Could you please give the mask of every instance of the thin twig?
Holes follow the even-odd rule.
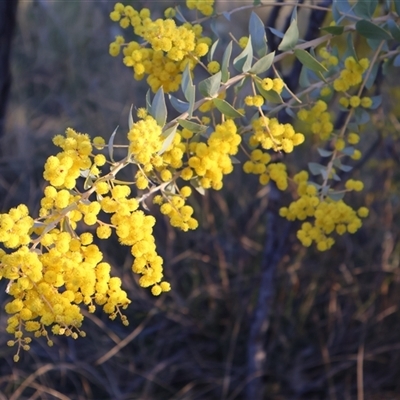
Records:
[[[363,372],[364,352],[364,342],[359,345],[357,357],[357,400],[364,400]]]

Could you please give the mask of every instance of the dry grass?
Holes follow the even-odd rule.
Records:
[[[372,213],[361,232],[340,239],[332,251],[324,253],[302,248],[295,239],[295,225],[288,225],[282,220],[275,231],[269,233],[267,211],[277,206],[268,189],[259,190],[257,182],[236,171],[227,181],[225,191],[196,197],[193,202],[202,228],[189,234],[175,231],[160,217],[156,229],[157,243],[165,260],[166,278],[173,284],[173,292],[156,299],[138,286],[130,270],[131,259],[128,250],[119,248],[113,240],[104,246],[104,253],[122,279],[132,301],[128,311],[130,325],[127,329],[117,321],[109,321],[103,314],[86,315],[87,339],[58,338],[53,348],[38,340],[16,365],[12,360],[13,350],[5,346],[9,336],[4,333],[6,316],[2,313],[0,319],[0,400],[45,399],[141,399],[199,400],[204,399],[244,400],[248,381],[247,359],[252,318],[260,288],[261,264],[270,262],[263,257],[265,244],[275,236],[285,239],[285,254],[280,261],[274,279],[275,290],[267,333],[259,339],[266,354],[266,368],[250,379],[261,378],[262,399],[366,399],[400,399],[400,356],[399,183],[398,164],[400,145],[389,123],[378,128],[369,128],[367,146],[372,144],[378,133],[383,135],[371,159],[356,174],[366,182],[368,194],[364,200],[360,194],[351,198],[354,205],[368,203]],[[64,2],[26,1],[20,3],[18,31],[15,38],[12,64],[14,79],[6,135],[0,146],[0,207],[4,209],[23,201],[36,210],[42,187],[41,173],[44,161],[54,150],[49,144],[52,136],[70,126],[93,135],[111,133],[117,124],[126,128],[129,105],[143,106],[143,87],[132,81],[130,72],[107,54],[108,44],[116,33],[106,17],[113,2]],[[305,161],[290,157],[290,164],[304,166]],[[1,303],[8,301],[1,281]],[[390,127],[392,136],[383,137]]]

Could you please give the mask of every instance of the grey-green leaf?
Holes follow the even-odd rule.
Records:
[[[370,20],[373,15],[378,4],[378,0],[358,0],[353,9],[355,14],[360,17],[365,18],[369,18]]]
[[[182,75],[181,87],[186,99],[189,103],[189,107],[188,111],[189,117],[192,117],[195,100],[195,87],[193,84],[189,65],[188,63]]]
[[[110,160],[113,162],[115,161],[113,157],[113,153],[114,149],[113,145],[115,137],[118,127],[119,126],[117,126],[110,137],[109,141],[108,142],[108,148]]]
[[[311,84],[308,75],[309,70],[303,65],[300,73],[299,80],[299,84],[301,88],[306,88],[310,86]]]
[[[272,27],[268,27],[267,30],[268,28],[271,32],[273,34],[278,37],[278,38],[283,39],[284,35],[282,32]]]
[[[165,139],[160,150],[159,149],[158,155],[162,155],[168,148],[172,143],[177,132],[177,130],[178,124],[175,124],[175,125],[169,128],[165,131],[162,133],[161,137],[165,138]]]
[[[339,159],[335,159],[333,162],[334,166],[341,170],[345,172],[348,172],[352,170],[354,168],[351,166],[342,164],[341,160]]]
[[[184,13],[181,7],[182,6],[177,5],[176,8],[176,14],[175,18],[179,21],[183,23],[187,22],[184,17],[183,18]]]
[[[219,39],[217,39],[213,44],[210,49],[207,55],[207,59],[209,62],[213,60],[213,58],[214,54],[219,42]]]
[[[231,52],[232,54],[232,40],[228,45],[225,50],[222,58],[221,69],[221,79],[224,83],[229,80],[230,75],[229,71]]]
[[[341,181],[341,179],[335,172],[333,175],[333,179],[336,181]]]
[[[235,157],[231,155],[230,157],[232,164],[239,164],[241,163],[240,160]]]
[[[387,21],[387,26],[392,36],[399,42],[400,42],[400,29],[398,25],[392,20],[391,19]]]
[[[313,162],[309,162],[308,165],[310,172],[314,175],[324,174],[322,173],[327,170],[326,166],[322,165],[318,163]]]
[[[221,113],[230,118],[236,118],[244,116],[240,113],[227,102],[224,100],[216,98],[215,99],[214,97],[213,102],[216,107]]]
[[[377,25],[369,21],[365,20],[361,20],[356,23],[355,28],[356,26],[356,31],[361,35],[369,39],[380,40],[388,40],[392,39],[392,37],[389,32]]]
[[[182,119],[178,119],[179,124],[184,128],[185,128],[194,133],[201,133],[206,131],[207,130],[207,126],[206,125],[202,125],[195,123],[194,122]]]
[[[250,34],[248,42],[246,46],[243,50],[233,61],[234,68],[239,72],[246,72],[250,70],[253,56],[253,52],[252,45],[251,36]]]
[[[168,95],[169,99],[171,104],[174,109],[180,113],[183,113],[188,111],[189,107],[189,103],[183,101],[169,94]]]
[[[358,125],[362,125],[370,121],[370,114],[364,109],[359,107],[357,108],[356,108],[354,113],[356,122]]]
[[[267,40],[265,31],[265,27],[264,23],[257,14],[253,11],[251,14],[249,21],[249,31],[251,38],[253,48],[260,58],[266,55],[268,50],[267,45]]]
[[[201,94],[205,97],[215,97],[217,94],[221,84],[221,80],[222,74],[220,70],[219,72],[214,75],[213,75],[202,81],[198,84],[198,87]]]
[[[323,185],[325,186],[321,186],[321,195],[326,196],[330,189],[330,185]]]
[[[275,54],[275,52],[269,53],[271,54],[266,55],[256,62],[252,67],[249,72],[251,73],[258,74],[256,75],[261,74],[266,71],[270,68],[274,60]]]
[[[130,108],[128,120],[128,126],[130,131],[131,129],[134,124],[134,123],[132,115],[133,107],[133,103]]]
[[[194,187],[196,191],[202,195],[205,195],[205,189],[201,186],[199,182],[199,178],[197,177],[195,178],[190,180],[190,184]]]
[[[234,87],[234,92],[236,96],[240,91],[241,90],[245,87],[246,87],[247,82],[249,81],[250,77],[246,75],[246,76],[237,83]]]
[[[226,11],[223,11],[222,14],[229,22],[231,19],[231,13]]]
[[[297,58],[301,63],[312,71],[322,73],[327,71],[326,67],[324,66],[312,56],[306,50],[300,49],[296,49],[295,48],[294,53]]]
[[[146,104],[146,110],[149,114],[151,110],[151,96],[150,91],[149,89],[146,93],[146,98],[145,96]]]
[[[341,150],[341,154],[342,153],[348,156],[352,156],[353,155],[355,150],[354,147],[350,146],[348,146]]]
[[[283,51],[291,50],[292,49],[297,45],[299,37],[299,33],[297,19],[293,19],[289,27],[285,33],[283,38],[279,46],[278,45],[278,50]]]
[[[394,0],[394,4],[396,12],[400,17],[400,2],[395,0]]]
[[[375,82],[380,66],[380,64],[379,63],[375,63],[372,67],[371,72],[368,77],[365,86],[368,90],[369,89],[372,87]]]
[[[283,101],[281,97],[278,93],[273,90],[267,91],[262,88],[260,81],[256,79],[255,82],[257,89],[258,92],[268,101],[274,103],[282,103]]]
[[[372,101],[372,104],[370,108],[368,109],[372,109],[374,110],[378,108],[381,105],[382,101],[382,95],[379,95],[371,97]]]
[[[165,102],[165,98],[164,94],[163,87],[161,86],[156,93],[153,99],[151,106],[150,114],[154,117],[158,125],[162,127],[164,126],[167,118],[167,110]]]
[[[343,57],[344,59],[348,57],[348,56],[352,56],[358,63],[358,58],[356,53],[353,41],[353,34],[350,32],[347,36],[347,45],[345,54]]]
[[[83,188],[84,186],[84,190],[87,190],[93,186],[93,182],[92,178],[90,174],[89,173],[84,182]]]
[[[337,25],[347,16],[351,16],[350,17],[355,15],[353,11],[353,6],[349,4],[348,0],[333,0],[332,9],[334,19]]]
[[[322,30],[326,32],[336,36],[341,35],[344,31],[344,26],[329,26],[320,28]]]
[[[327,196],[332,200],[335,201],[339,201],[343,199],[345,193],[343,192],[328,192]]]
[[[348,172],[352,170],[353,168],[352,166],[341,164],[339,167],[339,169],[345,172]]]
[[[327,150],[321,148],[317,148],[317,150],[321,157],[328,157],[332,155],[333,153],[333,151]]]

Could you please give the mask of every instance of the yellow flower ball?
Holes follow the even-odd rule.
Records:
[[[362,154],[360,150],[356,149],[351,157],[352,159],[357,160],[361,158]]]
[[[338,138],[336,141],[336,142],[334,146],[336,150],[340,151],[344,149],[346,144],[344,140],[342,138]]]
[[[112,11],[110,14],[110,19],[115,22],[117,22],[121,19],[121,15],[120,12],[116,11]]]
[[[346,108],[348,107],[350,103],[348,98],[344,97],[341,97],[339,100],[339,104]]]
[[[360,106],[361,102],[360,97],[358,96],[352,96],[349,101],[350,106],[354,108],[356,108],[356,107]]]
[[[195,51],[194,49],[195,54],[199,57],[203,57],[204,56],[208,53],[209,47],[206,43],[198,43],[196,46]]]
[[[98,136],[93,139],[93,145],[96,149],[100,150],[104,148],[105,146],[105,142],[104,138]]]
[[[371,98],[369,97],[363,97],[361,100],[361,106],[365,108],[369,108],[371,107],[373,103]]]
[[[322,88],[320,92],[320,95],[324,97],[329,96],[332,92],[331,88],[327,86],[323,88]]]
[[[92,243],[93,241],[93,235],[91,233],[87,232],[80,234],[80,240],[81,238],[82,245],[88,245]]]
[[[102,154],[98,154],[94,157],[94,161],[95,165],[99,166],[103,166],[106,162],[106,157]]]
[[[151,289],[152,294],[155,296],[157,296],[161,294],[162,290],[161,286],[159,285],[154,285]]]
[[[264,90],[268,91],[273,89],[274,85],[274,83],[272,79],[270,78],[266,78],[262,80],[261,85]]]
[[[171,204],[169,203],[165,203],[163,204],[162,204],[160,208],[160,212],[165,215],[168,215],[173,209]]]
[[[264,103],[264,98],[260,95],[255,95],[253,99],[253,103],[255,107],[261,107]]]
[[[106,239],[110,237],[112,233],[110,226],[105,225],[101,225],[97,227],[96,232],[97,237],[101,239]]]
[[[278,78],[274,78],[276,79],[273,79],[273,90],[279,94],[281,93],[284,87],[284,83],[282,79]]]
[[[160,286],[163,292],[167,292],[171,290],[171,285],[167,282],[164,281],[160,283]]]
[[[254,106],[254,97],[252,96],[246,96],[244,100],[245,105],[250,106]]]
[[[165,169],[160,172],[161,181],[162,180],[163,182],[167,182],[171,180],[172,178],[172,174],[170,170],[166,169]]]
[[[118,56],[119,55],[121,46],[118,44],[114,42],[111,42],[109,46],[109,54],[114,57]]]
[[[364,187],[364,186],[363,182],[359,181],[354,181],[353,187],[355,191],[362,191]]]
[[[180,191],[181,195],[186,198],[190,196],[192,194],[192,190],[189,186],[185,186],[180,189]]]
[[[349,133],[348,138],[348,143],[351,144],[357,144],[359,142],[360,138],[360,137],[357,133],[351,132],[353,133]]]
[[[357,212],[358,216],[362,218],[364,218],[368,216],[369,215],[369,211],[368,208],[364,207],[360,207]]]
[[[165,19],[166,18],[174,18],[176,14],[176,12],[174,8],[171,7],[167,8],[164,12]]]
[[[138,189],[143,190],[147,188],[149,184],[149,183],[146,177],[142,176],[139,176],[136,181],[136,185]]]
[[[241,37],[238,42],[240,47],[243,49],[246,47],[249,40],[249,37]]]
[[[207,69],[210,74],[215,74],[220,71],[220,64],[216,61],[212,61],[207,65]]]

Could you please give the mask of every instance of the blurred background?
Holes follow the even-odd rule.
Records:
[[[278,194],[273,187],[260,188],[256,179],[237,171],[228,176],[223,191],[194,196],[192,202],[201,225],[197,231],[185,233],[174,230],[154,209],[157,219],[155,234],[159,250],[165,261],[165,275],[174,290],[156,299],[139,286],[130,269],[132,261],[129,249],[121,248],[115,239],[102,244],[105,259],[112,264],[114,274],[120,276],[132,302],[126,313],[131,324],[126,328],[117,320],[111,321],[99,311],[86,316],[84,327],[88,337],[75,340],[63,337],[55,338],[55,346],[49,349],[44,340],[35,340],[30,351],[23,353],[18,364],[11,361],[15,349],[7,347],[5,304],[9,298],[5,292],[6,282],[0,281],[0,399],[103,399],[124,400],[279,399],[400,399],[400,271],[399,267],[400,145],[400,89],[395,77],[384,77],[376,89],[384,95],[384,102],[363,133],[363,158],[352,171],[353,177],[365,181],[365,191],[346,197],[355,208],[367,204],[371,213],[359,233],[338,238],[334,248],[324,254],[302,247],[296,239],[296,225],[277,217],[279,207],[290,202],[291,193]],[[101,135],[107,138],[119,124],[121,132],[127,132],[129,107],[144,107],[145,83],[134,82],[130,69],[108,54],[108,45],[121,30],[108,17],[114,1],[61,1],[25,0],[18,3],[17,22],[11,48],[12,83],[3,134],[0,140],[0,213],[23,202],[36,214],[44,185],[42,175],[44,161],[57,150],[51,143],[52,137],[70,127],[93,136]],[[292,174],[307,165],[307,161],[319,161],[311,137],[308,145],[285,160]],[[135,8],[147,7],[159,15],[171,3],[159,1],[131,2]],[[244,12],[232,22],[246,33],[248,15]],[[219,8],[226,8],[229,2],[220,2]],[[226,22],[218,28],[227,31]]]

